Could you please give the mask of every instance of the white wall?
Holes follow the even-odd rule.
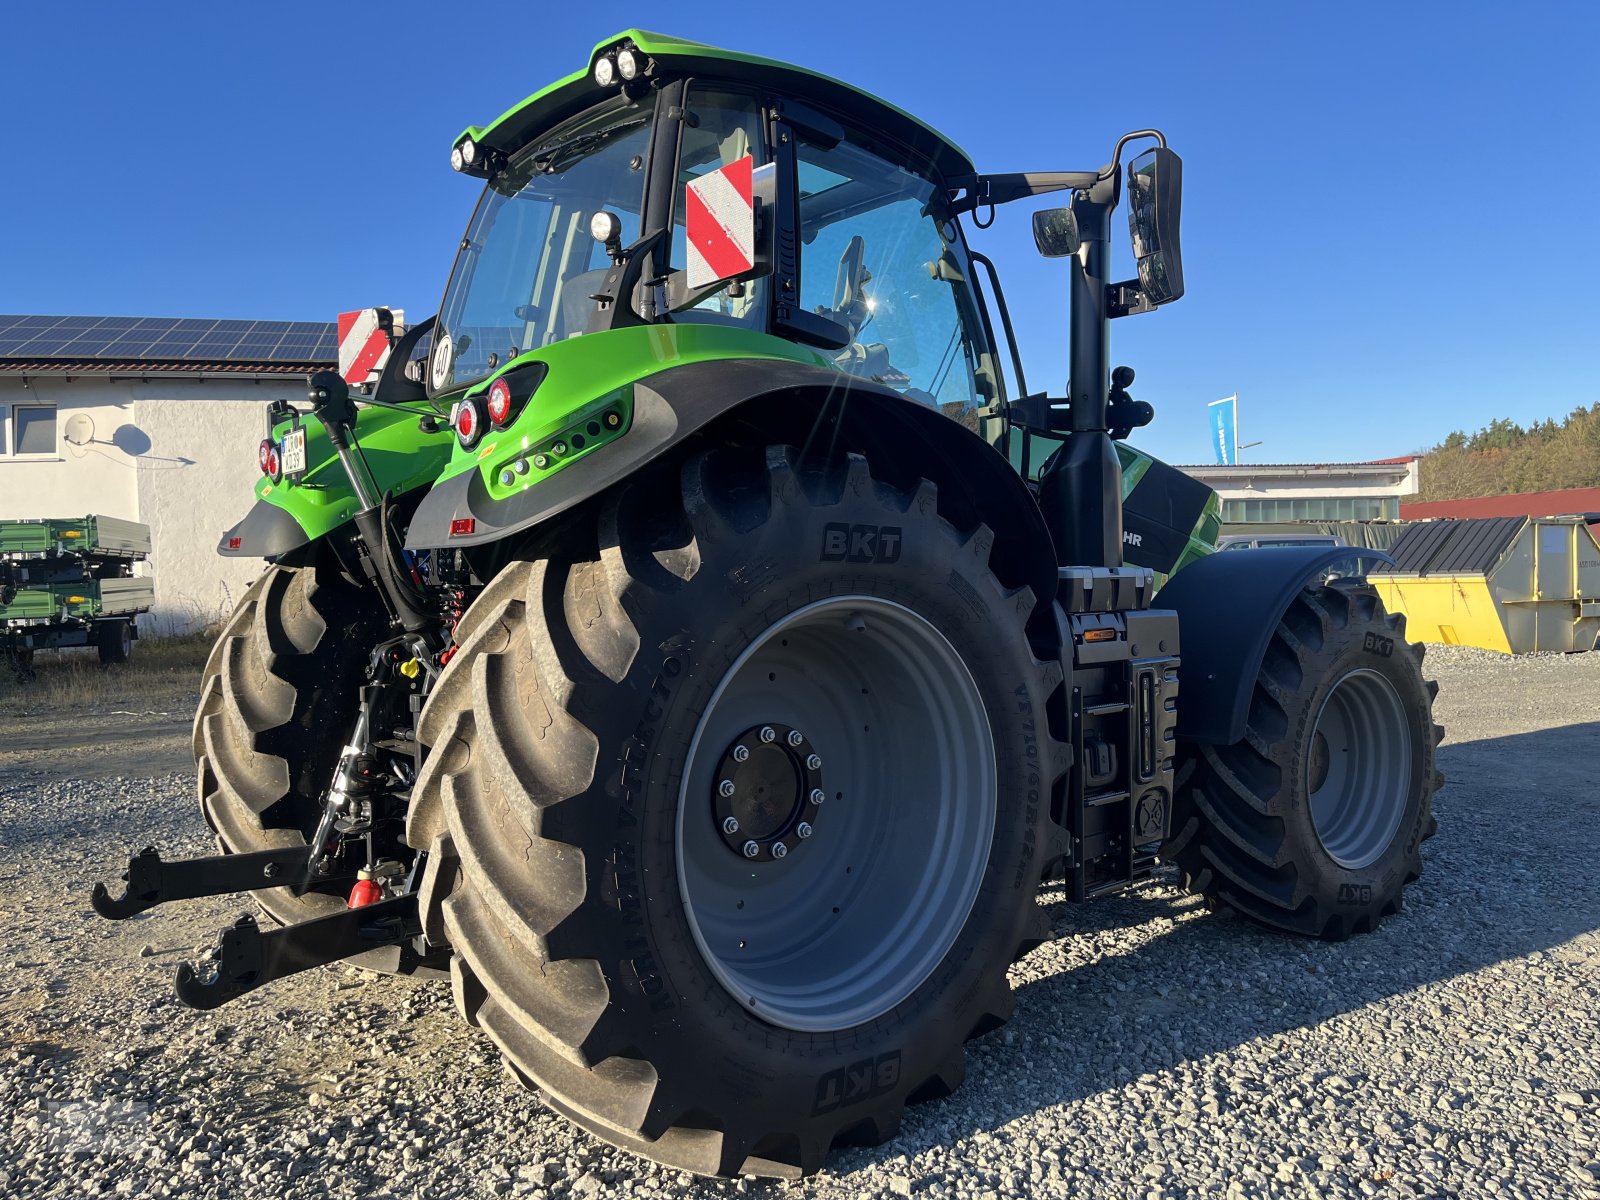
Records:
[[[265,393],[255,404],[223,399],[173,398],[173,387],[150,384],[135,387],[134,419],[153,444],[148,461],[138,475],[138,520],[151,526],[153,551],[150,562],[156,585],[156,624],[192,626],[223,619],[264,565],[260,560],[223,557],[215,551],[222,532],[240,519],[255,501],[252,490],[260,475],[256,450],[264,432]]]
[[[153,550],[147,570],[156,583],[156,608],[140,625],[148,632],[178,631],[220,618],[263,567],[259,560],[225,558],[215,553],[219,536],[254,504],[253,487],[259,476],[256,447],[264,433],[264,405],[275,397],[298,399],[304,391],[300,378],[115,380],[104,378],[21,378],[0,376],[0,406],[48,402],[57,405],[58,455],[48,460],[19,460],[0,454],[0,516],[53,517],[100,513],[137,520],[152,527]],[[82,447],[65,442],[66,421],[80,411],[94,420],[94,441]]]
[[[12,411],[17,405],[50,404],[57,408],[57,452],[53,458],[11,458],[9,441],[0,454],[0,514],[12,518],[74,517],[96,512],[137,520],[136,479],[139,468],[137,457],[116,443],[138,448],[141,439],[131,435],[132,405],[127,387],[102,380],[76,380],[0,377],[0,407]],[[81,448],[65,443],[65,422],[76,413],[86,413],[94,422],[94,442]]]

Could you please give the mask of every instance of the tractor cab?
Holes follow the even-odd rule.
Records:
[[[673,78],[684,44],[654,55],[656,40],[637,32],[597,51],[588,75],[568,81],[569,106],[591,102],[545,131],[511,117],[463,135],[451,158],[459,170],[487,175],[484,193],[460,248],[441,309],[428,375],[434,395],[456,394],[519,358],[562,340],[638,324],[724,326],[774,335],[814,348],[820,360],[850,375],[877,382],[978,429],[980,408],[1003,401],[1005,387],[953,204],[949,170],[970,176],[971,166],[955,146],[877,99],[819,76],[756,59],[698,62],[689,78]],[[831,102],[840,119],[807,105]],[[742,197],[731,177],[742,172],[747,191]]]

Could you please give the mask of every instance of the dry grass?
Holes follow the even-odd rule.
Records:
[[[0,659],[0,718],[74,713],[101,714],[118,710],[138,713],[191,710],[197,701],[201,670],[218,631],[214,629],[177,636],[140,638],[135,644],[132,657],[127,664],[101,665],[94,647],[37,652],[33,662],[38,677],[28,684],[15,683],[7,666]]]

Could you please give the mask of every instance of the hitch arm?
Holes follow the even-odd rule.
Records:
[[[310,880],[310,851],[306,846],[269,849],[257,852],[164,862],[154,847],[147,847],[131,858],[123,877],[127,885],[122,896],[112,897],[103,883],[96,882],[91,893],[91,905],[100,916],[114,920],[122,920],[163,903],[171,901],[282,886],[303,890]]]
[[[214,974],[204,979],[188,962],[178,965],[174,983],[178,999],[191,1008],[210,1010],[275,980],[380,947],[402,943],[422,932],[415,892],[389,900],[262,932],[252,916],[245,916],[223,930],[213,956]]]

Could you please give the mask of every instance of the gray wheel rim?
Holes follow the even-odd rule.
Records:
[[[1399,830],[1410,793],[1412,762],[1412,732],[1405,708],[1391,681],[1373,670],[1357,669],[1341,677],[1324,699],[1313,728],[1311,752],[1307,757],[1307,787],[1315,832],[1325,852],[1339,865],[1352,870],[1369,866],[1389,850]]]
[[[726,673],[707,706],[690,747],[679,800],[676,850],[680,889],[695,941],[717,980],[751,1012],[779,1027],[812,1032],[845,1029],[878,1018],[910,996],[943,960],[963,929],[982,882],[995,830],[997,771],[989,722],[978,688],[959,654],[933,625],[906,607],[867,595],[823,600],[794,611],[759,635]],[[749,862],[729,849],[715,820],[710,799],[725,748],[760,721],[801,729],[820,757],[826,799],[815,812],[814,832],[782,861]]]

